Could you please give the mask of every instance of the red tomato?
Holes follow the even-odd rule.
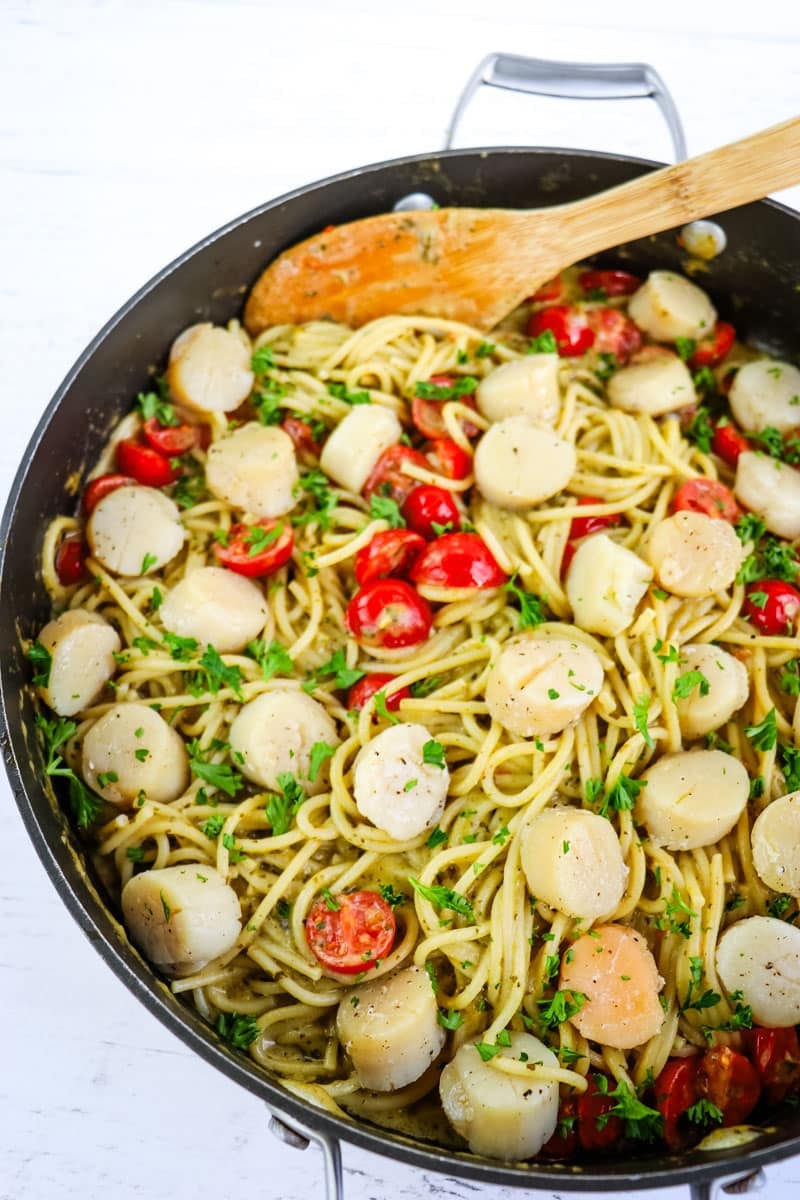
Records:
[[[144,438],[148,445],[160,453],[169,457],[176,457],[194,448],[198,441],[197,429],[188,423],[163,427],[155,416],[145,421],[143,427]]]
[[[712,451],[728,465],[735,468],[741,453],[750,449],[750,444],[743,434],[731,423],[716,425],[712,440]]]
[[[800,592],[790,584],[781,580],[771,579],[762,579],[750,583],[747,587],[743,613],[752,624],[767,636],[780,636],[795,633],[800,606]]]
[[[281,422],[281,428],[288,434],[292,441],[296,452],[303,462],[317,461],[320,451],[320,444],[315,440],[310,426],[304,421],[288,414]]]
[[[710,517],[725,520],[731,523],[735,523],[741,512],[730,489],[718,481],[703,477],[686,480],[676,491],[671,502],[672,512],[686,511],[704,514]]]
[[[580,273],[578,280],[580,286],[586,293],[603,291],[606,297],[615,297],[633,294],[641,285],[641,280],[636,276],[628,272],[620,270],[600,270],[590,269]]]
[[[396,920],[393,910],[377,893],[370,891],[337,894],[330,899],[321,897],[314,903],[305,921],[306,938],[311,951],[323,966],[329,970],[346,974],[360,973],[378,964],[391,950],[396,937]]]
[[[231,528],[227,545],[214,544],[214,553],[220,565],[238,574],[251,578],[259,578],[272,574],[285,564],[291,556],[294,544],[293,530],[287,518],[274,519],[266,518],[250,524],[236,524]]]
[[[777,1105],[800,1088],[800,1044],[795,1027],[773,1029],[755,1028],[745,1034],[750,1057],[760,1078],[765,1098],[770,1105]]]
[[[726,1046],[720,1046],[708,1050],[700,1060],[697,1079],[699,1092],[723,1112],[722,1126],[737,1125],[746,1120],[758,1102],[761,1090],[758,1075],[754,1067],[744,1055]]]
[[[442,415],[443,400],[426,399],[415,395],[412,400],[412,422],[424,437],[434,439],[446,436],[447,432]],[[457,376],[442,374],[432,376],[429,382],[440,387],[452,387],[456,381]],[[474,410],[476,406],[473,393],[457,396],[458,402]],[[463,427],[468,437],[476,436],[479,431],[477,427],[464,420]]]
[[[419,481],[406,474],[402,469],[404,464],[412,464],[430,472],[431,464],[422,453],[410,447],[398,444],[390,447],[382,453],[366,482],[362,492],[368,500],[373,494],[387,495],[400,505],[413,490],[421,485]]]
[[[151,447],[133,439],[124,439],[117,444],[116,455],[118,466],[122,472],[133,477],[138,484],[159,488],[174,482],[180,473],[172,467],[170,459]]]
[[[441,535],[432,527],[434,523],[441,526],[451,525],[455,528],[459,526],[462,517],[451,493],[445,489],[430,485],[420,485],[406,499],[402,507],[402,514],[412,529],[428,540]]]
[[[560,571],[561,579],[565,577],[576,551],[577,547],[576,542],[568,541],[565,546],[563,551]]]
[[[454,441],[448,438],[434,439],[426,455],[434,469],[447,478],[457,480],[463,480],[472,472],[473,466],[472,455],[466,451]]]
[[[432,614],[427,602],[405,581],[398,579],[387,579],[370,582],[355,593],[346,610],[345,623],[350,633],[360,644],[390,649],[414,645],[426,639],[432,623]]]
[[[563,299],[565,295],[565,284],[562,276],[558,275],[545,283],[531,296],[527,298],[527,302],[534,303],[551,304],[556,303]]]
[[[384,673],[375,673],[367,675],[352,686],[348,694],[347,703],[348,709],[357,711],[364,707],[374,694],[382,690],[394,681],[395,676]],[[386,707],[388,711],[398,711],[401,700],[412,697],[409,687],[403,687],[386,697]]]
[[[655,1082],[655,1106],[664,1118],[663,1135],[668,1147],[675,1152],[683,1149],[692,1139],[691,1128],[688,1122],[683,1119],[687,1109],[696,1103],[699,1097],[698,1075],[699,1057],[669,1060]]]
[[[573,517],[570,526],[569,537],[570,541],[578,540],[584,537],[601,531],[607,528],[619,525],[622,519],[621,514],[616,513],[605,515],[597,515],[582,517]],[[578,505],[585,506],[606,503],[602,498],[590,496],[583,496],[578,499]]]
[[[66,535],[60,542],[55,555],[55,570],[60,583],[66,588],[82,581],[86,575],[85,559],[86,555],[86,547],[79,535],[73,533]]]
[[[580,1146],[585,1150],[599,1150],[608,1148],[621,1140],[623,1132],[622,1120],[616,1115],[608,1115],[617,1102],[599,1090],[596,1076],[590,1074],[587,1089],[577,1097],[577,1133]],[[613,1080],[605,1076],[608,1090],[613,1090],[615,1085]]]
[[[608,307],[591,310],[586,314],[589,325],[594,334],[594,349],[599,353],[613,354],[618,363],[624,364],[642,347],[642,333],[631,319],[618,309]]]
[[[556,1131],[541,1149],[540,1156],[552,1160],[562,1160],[572,1158],[578,1149],[577,1116],[577,1102],[575,1096],[569,1096],[561,1100],[558,1112],[558,1123],[564,1128],[564,1132]]]
[[[714,367],[721,363],[730,350],[735,340],[735,331],[733,326],[726,322],[720,320],[711,333],[698,341],[694,353],[689,360],[692,367],[696,369],[704,367]]]
[[[83,507],[88,516],[105,496],[123,486],[135,486],[137,482],[132,476],[116,473],[107,473],[92,480],[88,483],[83,496]]]
[[[367,545],[357,552],[354,565],[355,577],[360,586],[377,579],[397,575],[405,575],[425,546],[425,541],[419,534],[406,529],[391,529],[375,534]]]
[[[534,339],[546,331],[552,332],[555,338],[559,355],[566,357],[581,356],[593,346],[595,339],[595,333],[589,326],[588,317],[585,310],[575,305],[555,305],[530,315],[527,327],[527,334]]]
[[[491,588],[503,585],[507,578],[478,533],[446,533],[430,544],[417,560],[411,572],[411,579],[416,583],[431,586],[453,588]]]

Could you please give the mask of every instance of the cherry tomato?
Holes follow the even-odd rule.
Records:
[[[91,513],[97,505],[105,496],[123,486],[135,486],[137,482],[132,476],[116,473],[107,473],[92,480],[87,484],[83,498],[83,506],[87,515]]]
[[[427,602],[405,581],[398,579],[383,579],[368,583],[355,594],[346,608],[345,623],[350,633],[360,644],[389,649],[411,646],[427,639],[432,621],[432,614]]]
[[[550,304],[557,303],[565,298],[566,289],[563,276],[559,275],[544,283],[533,295],[527,298],[527,302],[533,303]]]
[[[124,439],[117,444],[116,451],[117,464],[122,472],[134,478],[137,483],[157,488],[165,486],[173,482],[178,478],[179,472],[173,468],[169,458],[151,447],[133,439]]]
[[[415,396],[412,400],[412,421],[421,434],[427,438],[434,439],[447,436],[447,432],[442,415],[442,406],[445,401]],[[432,376],[428,382],[442,388],[454,387],[457,376],[442,374]],[[472,392],[457,397],[459,402],[473,409],[477,408]],[[479,431],[477,427],[466,421],[462,421],[463,427],[468,437],[476,436]]]
[[[322,965],[329,970],[346,974],[357,974],[377,965],[391,950],[396,936],[396,920],[393,910],[377,893],[369,891],[336,894],[331,898],[320,897],[311,908],[305,922],[306,939],[311,950]]]
[[[296,452],[303,462],[307,463],[317,461],[321,448],[319,443],[315,440],[310,426],[304,420],[288,415],[281,421],[281,428],[288,434],[292,441]]]
[[[527,334],[534,339],[547,331],[552,332],[555,338],[559,355],[565,357],[581,356],[593,346],[595,339],[595,332],[590,328],[586,311],[575,305],[554,305],[531,315],[527,324]]]
[[[391,529],[375,534],[369,543],[357,552],[354,564],[355,577],[360,586],[377,579],[398,575],[405,575],[425,547],[425,541],[419,534],[406,529]]]
[[[197,431],[195,427],[187,423],[171,426],[162,426],[155,416],[145,421],[143,427],[144,439],[151,448],[168,457],[176,457],[192,449],[197,445],[198,439]]]
[[[402,505],[408,495],[421,484],[402,470],[404,464],[414,465],[430,471],[431,464],[420,451],[400,444],[390,447],[382,453],[366,482],[363,491],[364,496],[368,499],[374,494],[390,496],[398,505]]]
[[[259,578],[272,574],[285,564],[291,556],[294,544],[294,533],[287,518],[274,519],[266,518],[250,524],[236,524],[231,528],[226,545],[214,543],[214,553],[220,565],[238,574],[251,578]]]
[[[411,579],[416,583],[430,586],[453,588],[491,588],[503,585],[507,578],[478,533],[446,533],[430,544],[417,560],[411,572]]]
[[[663,1136],[669,1148],[674,1151],[682,1150],[692,1139],[692,1129],[685,1117],[686,1110],[697,1102],[699,1097],[698,1074],[699,1058],[695,1057],[669,1060],[657,1078],[655,1085],[655,1106],[664,1118]]]
[[[427,539],[435,538],[441,534],[433,529],[433,525],[459,527],[461,516],[458,507],[451,493],[445,489],[430,485],[420,485],[406,499],[402,507],[402,513],[411,528]]]
[[[577,548],[577,543],[568,540],[563,551],[560,571],[561,579],[565,577],[573,559]]]
[[[733,326],[726,322],[720,320],[711,333],[698,341],[694,352],[689,361],[692,368],[713,367],[719,365],[729,352],[735,340],[735,331]]]
[[[728,465],[735,468],[741,453],[751,449],[749,441],[732,423],[716,425],[712,439],[712,451]]]
[[[463,480],[472,472],[473,466],[472,456],[454,441],[448,438],[439,438],[433,440],[427,454],[429,460],[434,469],[447,478],[457,480]]]
[[[580,287],[587,293],[602,291],[607,298],[631,295],[641,287],[641,281],[637,276],[622,270],[610,270],[590,269],[580,273],[578,280]]]
[[[60,583],[65,587],[72,586],[82,581],[86,575],[85,559],[86,555],[86,547],[79,535],[74,533],[68,533],[60,542],[55,555],[55,570]]]
[[[589,326],[594,334],[594,349],[599,353],[613,354],[618,364],[624,364],[642,347],[642,335],[639,329],[627,315],[615,308],[605,307],[588,311],[586,315]]]
[[[773,1029],[755,1028],[745,1034],[746,1041],[750,1057],[760,1078],[765,1098],[770,1105],[777,1105],[800,1088],[800,1044],[795,1027]]]
[[[364,707],[376,692],[381,691],[394,681],[395,676],[384,673],[375,673],[367,675],[352,686],[348,694],[347,703],[348,709],[357,711]],[[412,697],[409,687],[403,687],[386,697],[386,707],[388,711],[398,711],[401,700]]]
[[[705,514],[710,517],[725,520],[734,524],[742,513],[730,489],[718,481],[703,477],[686,480],[676,491],[671,502],[672,512],[686,511]]]
[[[608,528],[619,525],[622,519],[621,514],[616,513],[605,515],[594,515],[583,517],[573,517],[570,525],[569,540],[575,541]],[[578,505],[585,506],[606,503],[601,497],[583,496],[578,499]]]
[[[577,1133],[580,1146],[585,1150],[598,1150],[605,1149],[619,1142],[622,1138],[623,1126],[621,1119],[615,1115],[608,1116],[617,1102],[599,1089],[596,1075],[589,1075],[587,1090],[577,1097]],[[607,1090],[614,1090],[614,1081],[606,1077]]]
[[[754,1067],[744,1055],[726,1046],[718,1046],[707,1051],[700,1060],[697,1078],[699,1093],[723,1112],[722,1126],[736,1125],[745,1121],[758,1103],[761,1089],[758,1075]]]
[[[775,579],[762,579],[750,583],[747,587],[743,611],[748,620],[766,636],[780,636],[793,634],[796,628],[798,615],[800,611],[800,591],[787,582]]]
[[[561,1100],[558,1112],[558,1125],[556,1131],[541,1149],[540,1156],[552,1160],[563,1160],[572,1158],[578,1149],[577,1116],[577,1102],[575,1096],[569,1096]],[[559,1126],[564,1131],[559,1133]]]

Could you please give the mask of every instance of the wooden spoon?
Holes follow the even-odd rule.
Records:
[[[283,252],[261,275],[247,301],[244,320],[251,335],[275,324],[298,323],[327,318],[355,327],[387,314],[420,314],[456,320],[487,331],[538,287],[566,267],[604,249],[762,198],[768,193],[800,182],[800,118],[795,118],[744,139],[576,202],[535,210],[452,208],[386,214],[332,227]]]

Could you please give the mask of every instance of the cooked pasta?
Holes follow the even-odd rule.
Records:
[[[732,982],[716,949],[725,929],[767,917],[794,938],[795,892],[797,845],[750,832],[778,798],[800,786],[792,707],[800,689],[793,581],[800,508],[772,522],[773,494],[743,515],[727,486],[733,475],[715,435],[742,437],[726,414],[730,374],[759,355],[735,343],[710,351],[709,300],[692,285],[651,276],[627,311],[628,295],[599,297],[575,270],[561,278],[557,298],[589,336],[575,343],[546,295],[491,335],[443,320],[389,316],[355,331],[329,323],[267,329],[252,341],[238,324],[181,336],[161,391],[142,396],[90,477],[82,513],[54,521],[45,540],[41,568],[55,608],[91,616],[50,622],[30,651],[43,697],[58,716],[40,721],[50,765],[63,755],[75,815],[134,943],[223,1036],[312,1102],[391,1125],[435,1101],[476,1153],[513,1158],[594,1150],[621,1136],[664,1136],[673,1147],[692,1135],[652,1081],[689,1060],[700,1110],[695,1129],[743,1118],[720,1102],[708,1048],[746,1049],[742,1039],[775,979]],[[787,365],[775,364],[738,403],[759,413],[743,452],[794,480],[791,434],[772,434],[770,383]],[[582,1133],[581,1095],[599,1102],[592,1136]],[[466,1099],[480,1095],[481,1121],[464,1118]],[[796,994],[781,1030],[800,1019]],[[429,1137],[455,1137],[434,1120]],[[657,309],[664,294],[680,312]]]

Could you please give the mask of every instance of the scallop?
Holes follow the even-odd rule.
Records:
[[[480,440],[475,451],[474,468],[477,488],[484,498],[496,505],[514,510],[529,508],[554,495],[567,486],[576,468],[577,458],[574,446],[551,431],[540,427],[527,416],[516,415],[506,418],[493,424]]]
[[[700,597],[712,595],[730,586],[734,581],[742,562],[743,547],[733,528],[727,521],[696,512],[680,511],[657,524],[646,548],[647,557],[654,569],[657,582],[662,587],[681,597]]]
[[[314,779],[310,779],[312,749],[319,742],[335,748],[340,741],[335,724],[323,705],[304,693],[276,687],[243,705],[231,726],[229,737],[232,752],[245,776],[262,787],[280,792],[279,775],[288,773],[296,777],[309,795],[319,794],[328,787],[326,766],[317,772]]]
[[[258,518],[275,518],[287,513],[298,503],[294,491],[300,479],[292,440],[281,428],[250,422],[210,445],[207,456],[206,475],[208,488],[215,497]]]
[[[655,358],[621,367],[611,376],[608,385],[608,400],[613,407],[629,413],[643,413],[653,416],[658,416],[696,404],[697,397],[691,375],[685,363],[677,355],[663,354]]]
[[[439,1091],[443,1110],[452,1126],[468,1143],[473,1153],[503,1160],[527,1159],[537,1154],[554,1133],[558,1118],[559,1094],[558,1084],[504,1073],[493,1064],[498,1060],[511,1059],[555,1069],[559,1064],[552,1051],[531,1034],[515,1032],[509,1034],[509,1045],[500,1049],[495,1059],[484,1063],[473,1041],[462,1045],[442,1072]]]
[[[700,338],[712,331],[716,323],[717,315],[711,300],[702,289],[684,277],[669,271],[658,270],[651,273],[645,283],[632,297],[629,304],[629,315],[642,330],[658,341],[674,341],[678,338]]]
[[[598,533],[587,538],[579,543],[569,567],[566,580],[566,591],[576,624],[584,630],[609,636],[617,636],[633,622],[638,605],[644,596],[653,577],[653,569],[635,553],[616,542],[606,534]]]
[[[567,807],[553,807],[540,812],[524,826],[521,838],[521,861],[531,895],[558,911],[590,922],[612,913],[623,897],[628,875],[619,839],[613,825],[605,818],[585,810]]]
[[[488,420],[495,421],[518,415],[525,416],[538,425],[552,427],[560,412],[559,372],[560,360],[556,353],[535,353],[515,361],[504,363],[479,382],[476,392],[477,408]]]
[[[418,967],[412,966],[356,987],[341,999],[336,1019],[337,1033],[344,1049],[351,1059],[361,1087],[380,1092],[393,1091],[406,1086],[419,1078],[437,1057],[444,1044],[446,1034],[438,1022],[438,1005],[427,973]]]
[[[543,737],[558,733],[576,721],[591,704],[602,686],[604,674],[598,654],[581,643],[563,638],[537,636],[533,634],[516,639],[504,646],[488,675],[485,698],[490,715],[517,737]]]
[[[147,799],[159,803],[170,803],[185,791],[189,781],[188,755],[182,738],[154,709],[145,704],[131,702],[114,705],[90,727],[83,741],[82,752],[82,774],[88,785],[113,804],[121,808],[130,807],[134,802]]]
[[[241,338],[229,330],[205,322],[190,327],[182,332],[171,347],[167,375],[170,394],[178,403],[202,413],[230,412],[236,409],[248,398],[254,382],[250,350]]]
[[[435,825],[443,811],[449,786],[449,771],[438,746],[425,726],[414,723],[398,723],[386,729],[370,740],[359,752],[354,765],[353,787],[356,804],[361,814],[397,841],[405,841],[413,838]],[[426,754],[426,747],[433,747],[435,752]]]
[[[645,825],[653,843],[670,851],[689,850],[715,844],[733,828],[747,804],[750,784],[746,769],[738,759],[719,749],[683,751],[663,756],[643,773],[641,779],[645,786],[638,798],[636,816],[638,822]]]
[[[681,673],[699,672],[702,677],[686,696],[675,700],[681,732],[687,739],[699,738],[720,728],[746,703],[750,690],[748,673],[743,663],[731,654],[710,644],[687,644],[681,648]]]
[[[123,888],[121,898],[123,917],[129,936],[148,960],[166,974],[176,976],[193,974],[234,947],[241,932],[241,908],[236,892],[214,868],[202,863],[183,863],[175,866],[144,871],[133,876]]]
[[[745,1004],[750,1006],[754,1020],[758,1025],[770,1028],[787,1028],[800,1023],[800,929],[776,918],[752,916],[732,924],[722,936],[717,946],[716,963],[719,976],[728,994],[741,992]]]
[[[105,496],[99,501],[88,520],[86,534],[92,552],[105,568],[115,574],[132,577],[154,573],[171,561],[181,549],[186,536],[177,506],[158,489],[132,484],[118,488]]]
[[[580,1009],[570,1020],[583,1037],[617,1049],[625,1050],[640,1046],[658,1033],[664,1023],[665,1013],[658,998],[663,983],[645,939],[631,928],[617,923],[600,926],[576,940],[562,960],[559,988],[585,997]]]
[[[764,359],[747,363],[739,368],[734,377],[729,396],[731,410],[737,422],[746,431],[762,432],[768,427],[776,428],[784,433],[794,429],[800,424],[800,370],[795,366],[786,362]]]
[[[381,455],[391,446],[399,442],[403,432],[401,424],[393,411],[379,404],[357,405],[349,411],[328,437],[321,453],[320,464],[323,471],[339,485],[355,493],[361,491]]]
[[[751,833],[753,863],[760,878],[769,888],[779,893],[800,897],[800,790],[772,800],[754,822]]]
[[[79,608],[67,611],[44,626],[39,635],[38,641],[51,655],[48,683],[39,689],[45,703],[61,716],[71,716],[90,705],[97,698],[116,671],[114,654],[120,650],[120,639],[115,629],[99,614]]]
[[[221,653],[236,653],[242,651],[250,640],[255,639],[263,628],[268,614],[268,608],[262,589],[249,579],[220,567],[209,566],[194,569],[169,592],[160,609],[160,615],[165,628],[177,636],[194,639],[203,646],[211,645]]]
[[[782,537],[793,540],[800,537],[800,473],[793,468],[761,453],[746,451],[739,455],[734,488],[736,497],[742,504],[762,518],[768,530]]]

